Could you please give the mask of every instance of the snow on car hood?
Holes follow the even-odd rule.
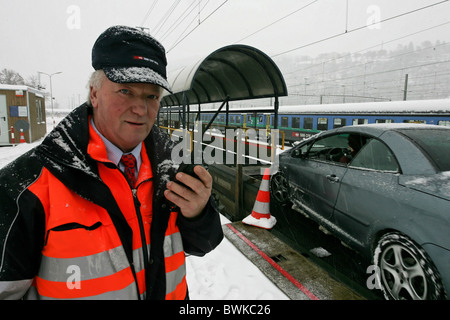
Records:
[[[445,171],[434,175],[406,176],[401,176],[400,180],[400,184],[413,189],[431,194],[445,199],[450,200],[450,171]]]

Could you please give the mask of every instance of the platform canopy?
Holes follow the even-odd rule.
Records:
[[[221,102],[225,100],[231,101],[286,96],[287,88],[283,77],[279,69],[270,57],[256,48],[244,45],[231,45],[219,49],[192,65],[184,67],[168,74],[168,80],[172,87],[173,94],[169,94],[163,97],[161,105],[166,107]]]

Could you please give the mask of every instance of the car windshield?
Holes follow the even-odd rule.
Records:
[[[429,158],[433,160],[439,171],[450,171],[450,130],[440,129],[404,129],[398,131],[407,136],[411,139],[418,145],[428,154]]]

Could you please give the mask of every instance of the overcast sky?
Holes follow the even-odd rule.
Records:
[[[276,61],[287,55],[315,55],[327,52],[356,52],[379,45],[385,48],[395,48],[398,43],[406,44],[412,41],[419,45],[424,40],[450,42],[450,1],[408,14],[408,12],[441,2],[439,0],[227,0],[28,0],[0,0],[1,15],[0,24],[0,69],[6,68],[16,70],[26,79],[40,71],[48,73],[63,72],[53,77],[53,94],[62,108],[84,101],[87,93],[86,84],[91,72],[91,48],[99,34],[111,25],[143,26],[162,42],[168,52],[169,71],[194,59],[205,57],[216,49],[230,44],[241,43],[253,46],[265,52]],[[48,76],[41,76],[42,83],[48,86]],[[378,21],[383,21],[377,25],[370,24]],[[339,35],[347,30],[347,34]]]

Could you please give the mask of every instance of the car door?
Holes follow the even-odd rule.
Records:
[[[361,246],[366,246],[368,239],[368,230],[388,212],[395,211],[395,207],[399,205],[397,197],[400,192],[398,182],[398,177],[399,167],[394,155],[387,146],[380,140],[374,138],[367,142],[367,143],[349,164],[347,172],[341,182],[341,187],[335,208],[334,217],[338,228],[348,240],[354,244]]]
[[[300,206],[306,213],[327,219],[331,219],[334,207],[340,187],[341,180],[347,170],[346,163],[339,162],[347,150],[347,142],[348,134],[334,134],[322,136],[304,146],[300,147],[301,156],[292,160],[288,170],[288,178],[291,188],[292,203]]]

